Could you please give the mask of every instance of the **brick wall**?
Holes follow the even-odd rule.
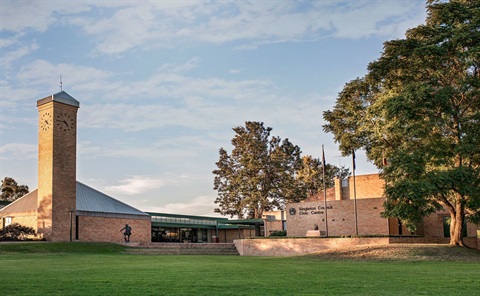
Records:
[[[316,223],[322,233],[326,233],[325,220],[325,212],[323,202],[304,202],[304,203],[287,204],[287,235],[290,237],[305,237],[307,230],[313,230]],[[383,198],[364,198],[356,201],[357,211],[358,235],[387,235],[389,232],[388,220],[381,217],[380,214],[383,210]],[[337,201],[329,201],[327,204],[327,219],[328,235],[332,236],[355,235],[355,223],[354,200],[339,200]],[[293,207],[295,214],[290,214]]]
[[[68,241],[70,234],[70,211],[75,210],[76,204],[76,125],[77,107],[52,101],[38,106],[39,116],[39,139],[38,162],[38,213],[37,228],[39,232],[43,233],[46,239],[52,241]],[[50,125],[44,126],[45,121],[49,121]]]
[[[423,223],[423,228],[424,236],[429,237],[442,238],[443,240],[444,236],[443,221],[445,217],[450,217],[450,213],[445,210],[441,210],[424,218]],[[480,230],[480,225],[476,225],[472,223],[467,223],[467,235],[464,239],[476,238],[478,230]],[[445,238],[448,242],[450,238]]]
[[[52,197],[53,183],[52,179],[53,173],[53,131],[54,127],[53,102],[51,102],[38,107],[39,114],[38,135],[38,196],[37,200],[38,214],[36,229],[46,237],[50,238],[52,227]],[[43,127],[43,121],[48,119],[50,125]],[[49,117],[44,117],[47,113]]]
[[[392,218],[386,220],[379,215],[383,210],[383,201],[384,181],[376,174],[356,176],[356,193],[358,235],[400,235],[398,219]],[[335,201],[328,200],[327,203],[329,208],[327,212],[328,236],[355,235],[355,221],[353,195],[353,177],[348,177],[348,187],[343,187],[340,179],[335,179]],[[305,237],[307,230],[313,230],[316,223],[323,235],[326,231],[323,196],[314,198],[310,198],[301,203],[287,204],[287,236],[292,237]],[[401,229],[401,235],[417,235],[448,242],[448,238],[444,238],[443,219],[449,216],[448,211],[443,210],[423,218],[423,223],[417,225],[417,230],[412,234],[404,225]],[[467,223],[467,238],[475,238],[477,230],[480,230],[480,226]],[[293,207],[296,211],[294,216],[290,211]],[[308,209],[303,211],[299,208]]]
[[[132,228],[132,234],[130,238],[130,242],[145,243],[151,243],[151,223],[150,218],[146,219],[137,219],[101,217],[89,216],[78,216],[79,222],[79,234],[78,241],[95,242],[124,242],[123,234],[120,230],[128,223]]]
[[[252,237],[255,237],[255,228],[252,226],[251,228],[229,229],[219,229],[218,235],[220,244],[221,243],[232,243],[235,241],[234,240]],[[209,238],[209,242],[211,242],[211,238]],[[213,234],[214,236],[214,232],[212,232]]]
[[[264,219],[264,224],[265,232],[266,236],[270,236],[271,233],[275,231],[279,231],[284,230],[283,227],[283,221],[279,220],[271,221],[265,221]]]
[[[32,227],[36,232],[36,211],[31,211],[27,212],[16,213],[13,215],[9,214],[1,216],[0,217],[0,228],[4,228],[3,221],[6,216],[7,217],[12,217],[12,219],[11,223],[17,223],[23,226]]]
[[[384,180],[380,178],[379,174],[369,174],[367,175],[360,175],[355,177],[355,185],[356,197],[357,199],[370,198],[375,198],[382,197],[384,193],[384,188],[385,184]],[[349,190],[349,198],[353,200],[354,196],[353,175],[348,178]]]

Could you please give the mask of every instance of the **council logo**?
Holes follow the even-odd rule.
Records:
[[[291,215],[295,215],[296,213],[296,209],[294,208],[290,208],[289,211],[290,216]]]

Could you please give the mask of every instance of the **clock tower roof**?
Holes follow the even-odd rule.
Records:
[[[76,99],[75,99],[67,93],[64,91],[62,91],[55,94],[46,97],[37,101],[37,107],[41,105],[45,104],[49,102],[57,102],[65,104],[79,108],[80,104]]]

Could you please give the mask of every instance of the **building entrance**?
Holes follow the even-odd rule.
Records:
[[[208,242],[208,229],[189,228],[167,227],[152,227],[152,242],[182,242],[197,243]]]

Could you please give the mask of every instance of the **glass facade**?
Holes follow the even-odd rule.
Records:
[[[152,242],[188,242],[197,243],[208,242],[208,238],[215,235],[218,224],[218,220],[225,220],[227,219],[218,218],[220,219],[212,218],[189,216],[182,216],[167,214],[150,213],[152,224]]]
[[[151,217],[151,242],[166,242],[179,243],[183,242],[194,243],[221,242],[230,242],[237,238],[256,236],[263,236],[263,221],[260,219],[257,221],[248,220],[234,221],[224,218],[180,215],[160,213],[148,213]]]
[[[184,242],[199,243],[208,242],[208,234],[216,232],[208,229],[191,228],[177,227],[152,227],[152,235],[151,242]]]

